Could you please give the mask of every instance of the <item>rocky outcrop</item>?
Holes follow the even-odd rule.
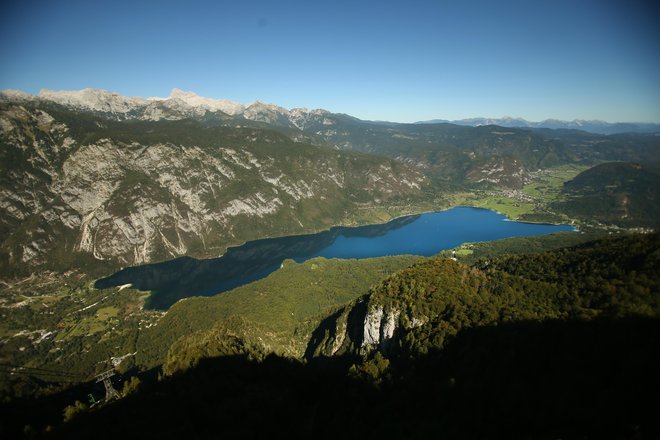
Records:
[[[382,351],[388,351],[398,326],[399,311],[395,309],[386,309],[381,305],[369,306],[369,310],[364,319],[363,337],[361,347],[365,351],[369,351],[375,349],[379,349]]]
[[[364,324],[364,330],[362,343],[362,347],[376,345],[380,342],[381,336],[381,323],[383,315],[383,306],[378,306],[369,311],[365,317]]]
[[[321,356],[333,356],[337,354],[360,354],[365,355],[377,349],[386,354],[391,352],[393,348],[393,342],[402,328],[399,321],[400,313],[397,309],[388,308],[378,304],[370,304],[369,296],[358,300],[323,321],[312,337],[305,354],[306,358]]]

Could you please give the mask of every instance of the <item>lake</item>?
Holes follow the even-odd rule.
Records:
[[[200,260],[188,257],[184,257],[160,263],[126,268],[95,283],[96,288],[115,287],[130,283],[136,289],[152,292],[145,304],[145,308],[166,310],[178,300],[192,296],[211,296],[257,280],[265,277],[279,268],[286,258],[301,262],[315,257],[336,258],[365,258],[407,254],[430,256],[466,242],[490,241],[509,237],[539,235],[563,231],[574,231],[573,227],[566,225],[534,224],[507,220],[505,216],[486,209],[463,207],[457,207],[445,211],[404,217],[393,220],[385,224],[356,227],[336,227],[320,233],[250,241],[240,246],[229,248],[222,257]]]

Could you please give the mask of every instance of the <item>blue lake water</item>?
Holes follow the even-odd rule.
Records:
[[[490,241],[509,237],[539,235],[563,231],[574,231],[573,227],[566,225],[532,224],[507,220],[503,215],[484,209],[464,207],[457,207],[445,211],[399,218],[385,224],[351,228],[337,227],[321,233],[259,240],[248,242],[241,246],[230,248],[222,257],[203,260],[184,257],[161,263],[131,267],[96,282],[96,288],[106,288],[131,283],[134,288],[152,292],[144,307],[165,310],[180,299],[192,296],[211,296],[260,279],[277,270],[286,258],[301,262],[315,257],[336,258],[364,258],[408,254],[429,256],[467,242]]]

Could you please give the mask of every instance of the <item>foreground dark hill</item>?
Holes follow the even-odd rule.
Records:
[[[378,385],[337,370],[274,357],[258,362],[242,357],[225,357],[203,361],[195,368],[166,381],[145,387],[138,393],[100,411],[81,416],[46,438],[108,438],[144,436],[162,438],[261,438],[281,435],[291,438],[425,438],[443,436],[454,438],[617,438],[621,439],[654,438],[659,434],[655,400],[660,384],[656,373],[660,367],[660,351],[655,337],[660,330],[660,320],[624,320],[587,322],[525,322],[473,329],[463,332],[441,352],[434,352],[413,362],[391,368]]]
[[[53,438],[114,437],[125,435],[145,435],[172,438],[260,437],[278,435],[330,438],[342,437],[427,438],[435,436],[463,438],[657,438],[660,426],[655,416],[659,406],[655,398],[659,391],[660,345],[656,340],[660,326],[660,234],[616,237],[536,254],[492,257],[468,266],[446,259],[433,258],[396,273],[376,284],[366,296],[331,313],[320,323],[309,342],[305,362],[269,355],[257,335],[237,327],[221,326],[177,341],[169,350],[162,381],[146,380],[140,389],[117,402],[86,411],[80,406],[76,419],[53,430]],[[17,414],[6,430],[43,430],[44,420],[30,418],[31,412],[10,405],[5,414]]]
[[[309,351],[321,356],[343,353],[368,353],[374,350],[397,356],[424,354],[435,348],[441,348],[454,336],[467,328],[530,320],[539,321],[550,319],[590,319],[599,317],[660,316],[660,278],[657,271],[660,266],[660,234],[648,234],[607,239],[541,253],[500,257],[478,261],[471,267],[450,260],[435,258],[400,271],[373,287],[369,295],[358,300],[324,322],[324,327],[310,343]]]
[[[599,165],[585,171],[572,180],[564,184],[562,193],[566,200],[556,203],[556,207],[572,217],[585,220],[596,219],[607,224],[613,224],[624,227],[639,226],[657,229],[660,228],[660,168],[634,163],[614,162]]]

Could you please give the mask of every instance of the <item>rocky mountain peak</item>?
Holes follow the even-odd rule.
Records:
[[[146,105],[147,101],[143,98],[139,97],[127,97],[114,92],[100,89],[87,88],[75,91],[60,91],[43,89],[39,92],[38,97],[44,100],[51,101],[69,107],[85,110],[110,113],[127,113],[136,107]]]
[[[152,100],[163,100],[161,101],[177,100],[192,108],[199,108],[210,111],[220,111],[232,115],[240,114],[244,110],[244,106],[239,103],[230,100],[222,99],[205,98],[191,91],[185,91],[178,88],[173,88],[168,98],[152,98]]]
[[[0,100],[17,101],[28,101],[36,99],[34,96],[22,91],[18,90],[10,89],[0,91]]]

